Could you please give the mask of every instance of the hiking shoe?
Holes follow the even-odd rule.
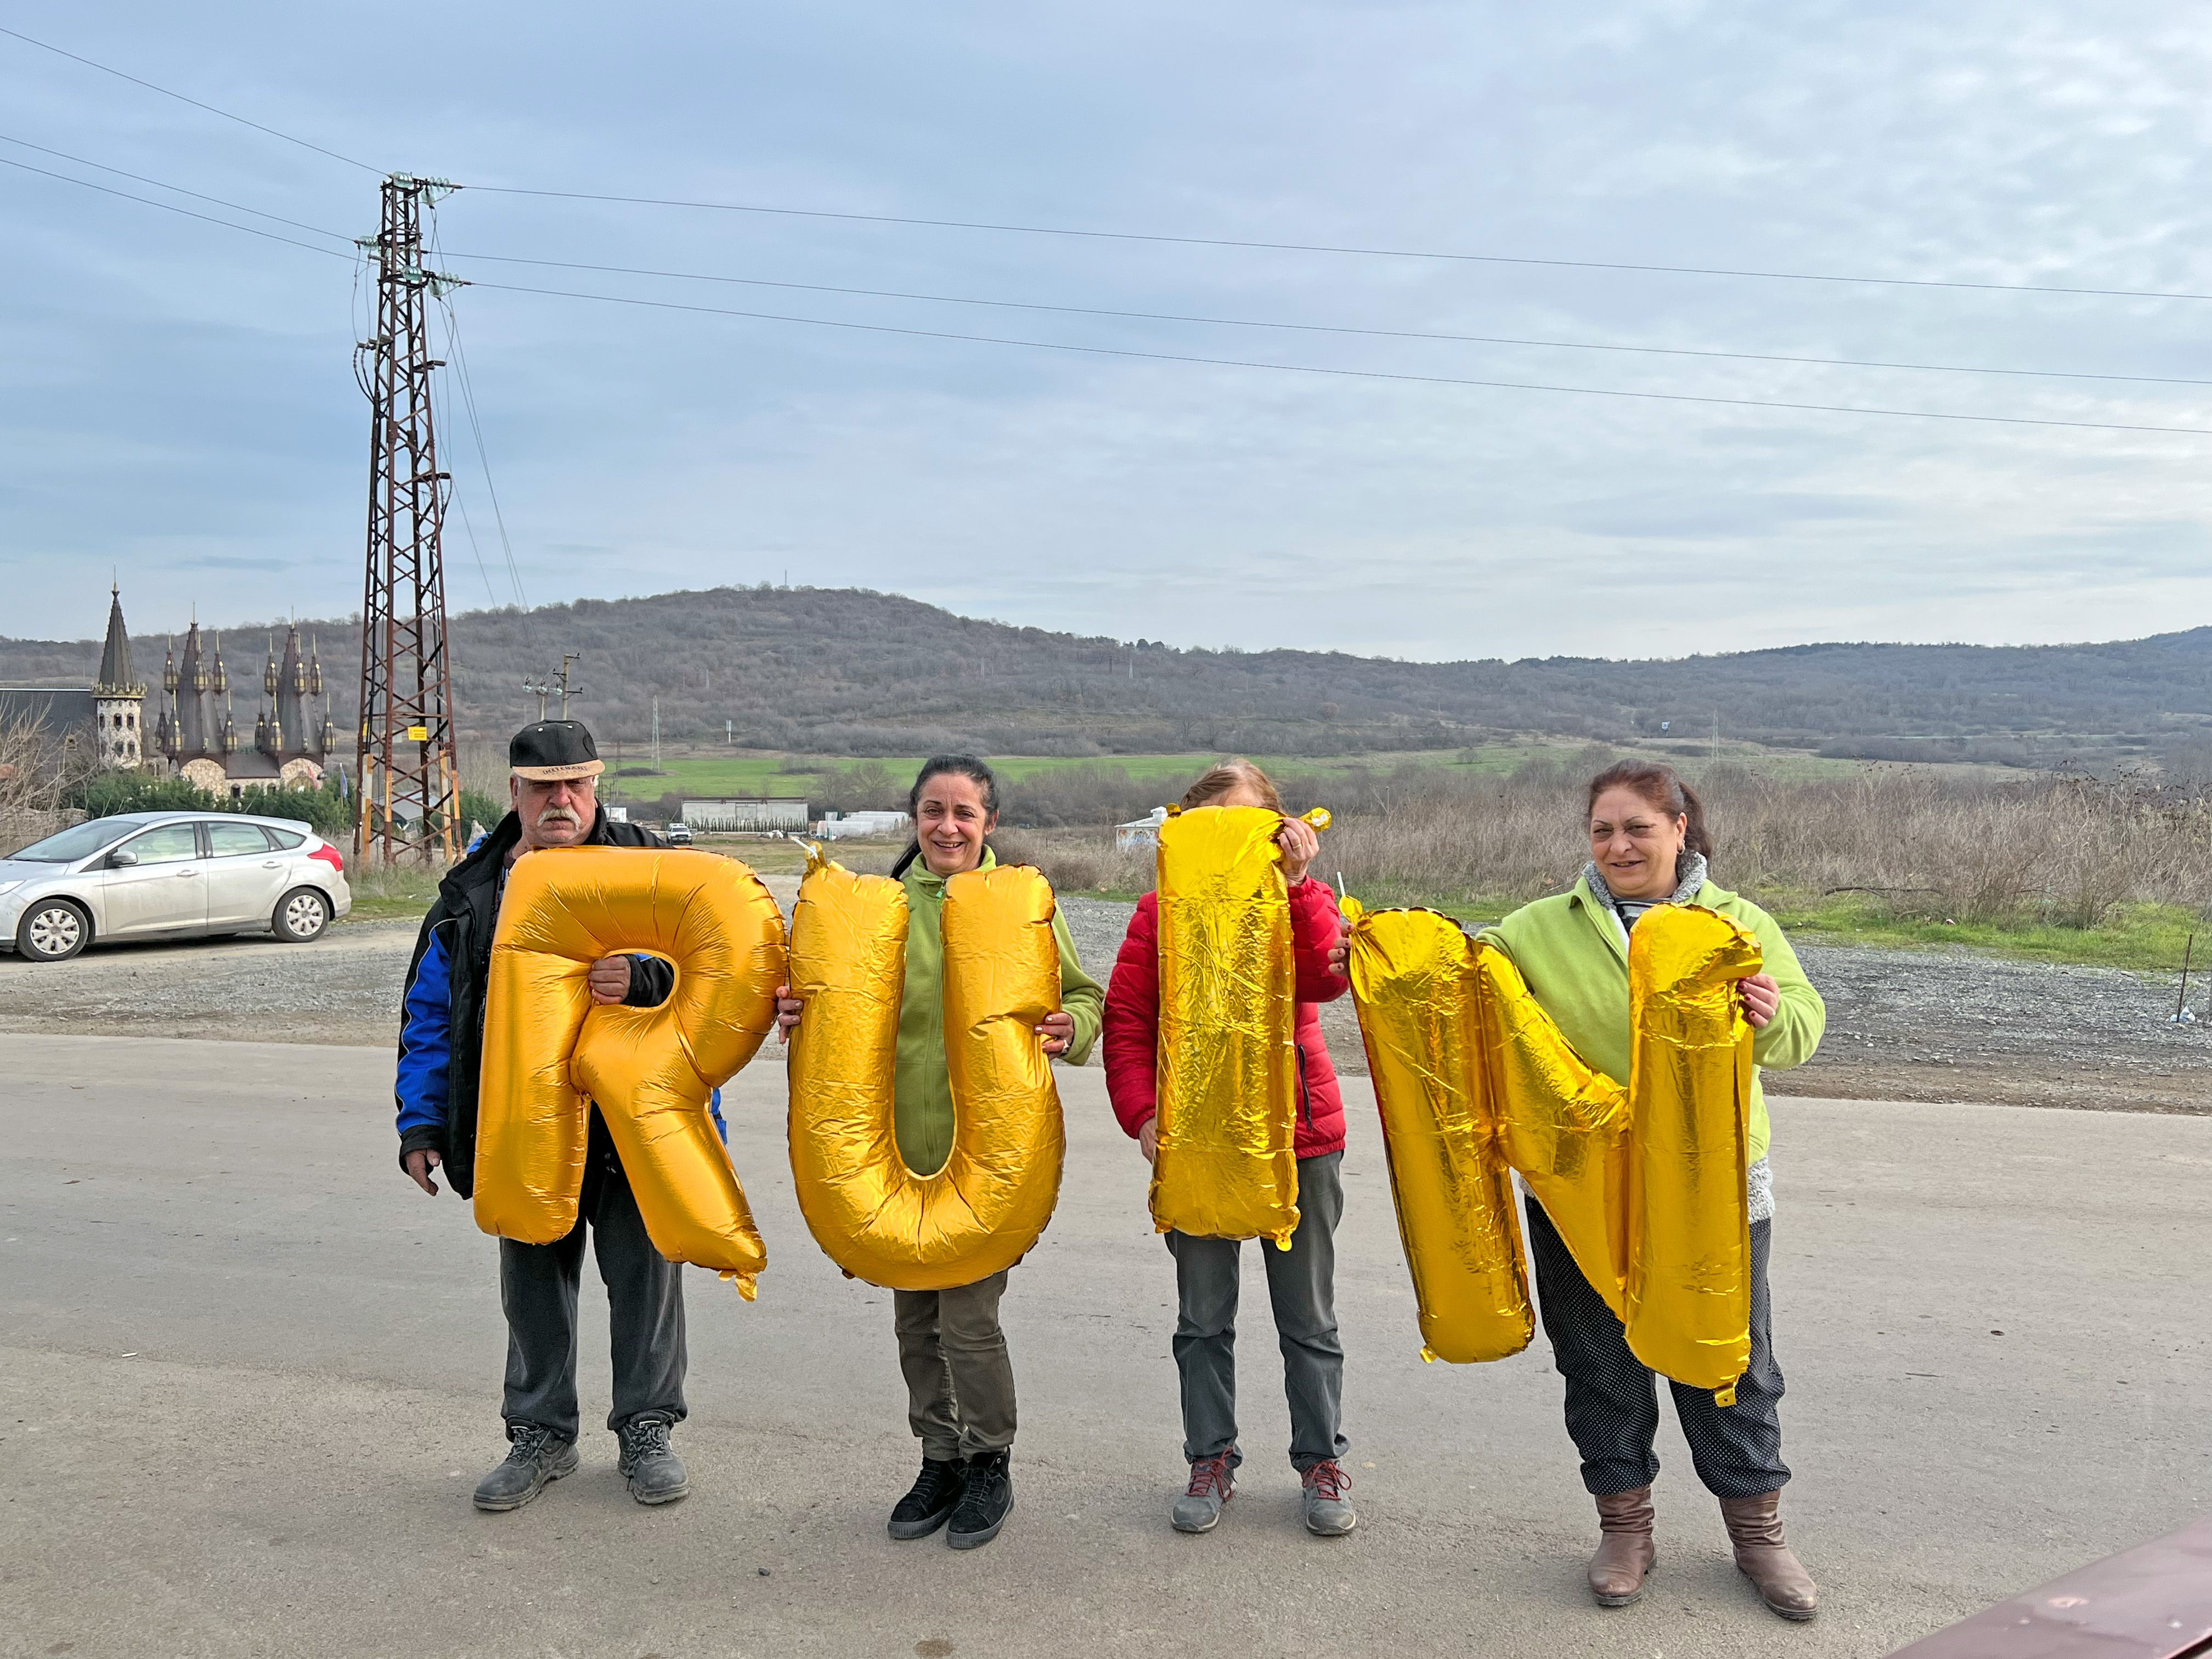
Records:
[[[543,1425],[520,1421],[509,1425],[510,1451],[506,1460],[485,1476],[474,1490],[473,1503],[479,1510],[505,1513],[531,1503],[549,1483],[574,1473],[579,1467],[579,1455],[574,1441],[561,1437]]]
[[[1321,1537],[1343,1536],[1352,1531],[1357,1523],[1356,1511],[1343,1494],[1352,1482],[1334,1460],[1325,1460],[1304,1472],[1303,1518],[1309,1531]]]
[[[946,1534],[948,1544],[954,1549],[975,1548],[988,1543],[999,1534],[1014,1503],[1010,1473],[1010,1450],[1001,1449],[971,1455],[964,1465],[961,1495],[950,1516]]]
[[[895,1540],[912,1540],[927,1536],[945,1524],[959,1501],[963,1489],[963,1467],[959,1460],[938,1460],[924,1457],[921,1471],[908,1492],[896,1504],[888,1523],[889,1535]]]
[[[657,1505],[678,1500],[689,1493],[688,1474],[684,1464],[670,1447],[671,1424],[658,1417],[643,1417],[633,1419],[619,1431],[621,1450],[617,1470],[627,1481],[630,1495],[641,1504]]]
[[[1231,1466],[1231,1453],[1226,1451],[1191,1462],[1189,1483],[1185,1493],[1176,1499],[1171,1510],[1171,1522],[1177,1531],[1197,1534],[1210,1531],[1218,1522],[1225,1503],[1233,1496],[1233,1474]]]

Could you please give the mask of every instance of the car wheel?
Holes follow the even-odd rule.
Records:
[[[33,904],[21,917],[15,938],[19,952],[29,960],[51,963],[64,961],[78,954],[90,940],[93,929],[88,914],[76,903],[62,898]]]
[[[317,889],[304,887],[290,890],[279,901],[272,918],[272,929],[278,939],[288,942],[307,943],[322,936],[331,920],[331,902]]]

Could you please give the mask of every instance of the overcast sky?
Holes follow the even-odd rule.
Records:
[[[0,23],[370,164],[492,185],[1182,236],[1853,276],[2210,294],[2212,9],[2169,3],[1508,4],[732,5],[23,3]],[[477,287],[453,299],[521,586],[532,602],[761,581],[868,586],[1018,623],[1187,645],[1295,645],[1421,658],[1686,653],[1843,638],[2027,642],[2126,637],[2212,623],[2212,436],[1910,420],[1218,367],[661,310]],[[436,211],[446,269],[489,282],[1070,345],[1397,374],[2130,425],[2212,428],[2212,386],[1796,365],[1104,318],[490,263],[485,254],[984,300],[1342,327],[2212,381],[2212,302],[1773,280],[1185,246],[561,200],[463,189]],[[111,567],[140,630],[359,608],[368,413],[349,366],[368,289],[353,264],[0,166],[0,634],[81,638],[99,632]],[[0,134],[349,236],[375,228],[377,176],[0,35]],[[476,539],[449,521],[448,600],[458,610],[514,598],[473,443],[458,418],[441,434]],[[2,143],[0,155],[321,244],[325,239]]]

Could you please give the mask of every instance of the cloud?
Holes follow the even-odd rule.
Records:
[[[1319,375],[1030,349],[956,334],[1421,377],[1951,414],[2212,428],[2208,387],[1639,355],[1020,311],[471,262],[480,253],[1133,312],[1804,357],[2212,379],[2212,344],[2192,304],[1048,237],[498,194],[497,185],[1208,237],[1760,270],[2201,292],[2210,187],[2197,112],[2212,49],[2195,9],[2165,0],[1812,8],[1614,0],[1576,9],[1245,0],[1189,7],[694,11],[636,29],[570,0],[465,9],[427,58],[361,3],[284,11],[233,0],[191,14],[128,0],[61,21],[63,45],[356,156],[470,184],[437,210],[443,261],[481,282],[453,296],[498,514],[455,376],[441,383],[441,459],[460,492],[446,560],[455,606],[511,599],[500,520],[535,601],[769,579],[899,590],[975,613],[1108,635],[1447,656],[1673,653],[1844,636],[2016,640],[2146,634],[2206,619],[2207,438],[1944,422]],[[367,419],[349,360],[373,323],[349,263],[1,169],[0,544],[11,550],[7,633],[95,635],[108,568],[119,565],[134,624],[359,605]],[[3,40],[0,87],[21,137],[343,234],[374,228],[374,178]],[[495,283],[921,331],[888,333],[523,295]]]

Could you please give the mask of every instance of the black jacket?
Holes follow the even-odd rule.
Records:
[[[409,1128],[401,1136],[399,1158],[424,1148],[438,1151],[453,1188],[464,1198],[472,1194],[484,1006],[501,883],[507,855],[520,839],[520,818],[511,811],[482,842],[448,872],[422,924],[401,993],[403,1011],[402,1056],[405,1055],[404,1005],[433,935],[441,935],[449,966],[449,1054],[444,1124]],[[657,1006],[673,990],[674,969],[665,961],[649,957],[635,959],[627,1005]],[[585,844],[665,848],[670,843],[642,828],[610,819],[602,805]]]

